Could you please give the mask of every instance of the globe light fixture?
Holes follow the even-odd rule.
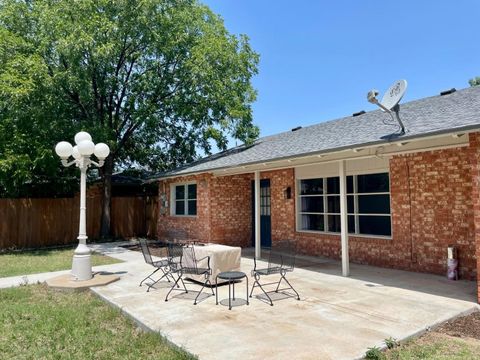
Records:
[[[82,140],[77,144],[79,153],[84,156],[89,156],[93,154],[95,150],[95,145],[92,141],[88,140]]]
[[[79,281],[90,280],[92,277],[91,256],[91,252],[86,243],[87,238],[86,233],[86,175],[87,169],[91,166],[102,167],[110,152],[108,145],[101,143],[95,145],[92,141],[92,137],[86,132],[83,131],[76,134],[74,139],[76,144],[75,147],[65,141],[59,142],[55,147],[55,152],[61,159],[62,165],[66,167],[74,165],[80,169],[80,211],[78,245],[74,252],[72,264],[72,274],[75,279]],[[94,153],[98,160],[98,163],[89,157]],[[68,161],[71,155],[73,157],[73,161]]]
[[[78,161],[82,156],[79,152],[78,147],[76,144],[73,148],[72,153],[73,158],[77,159]]]
[[[59,157],[63,159],[67,159],[72,155],[73,149],[72,145],[69,143],[65,141],[62,141],[57,144],[55,148],[55,151]]]
[[[100,160],[104,160],[109,155],[110,151],[109,146],[104,143],[99,143],[95,145],[94,155]]]
[[[74,140],[77,145],[81,142],[85,140],[92,141],[92,138],[90,134],[86,132],[82,131],[80,132],[79,132],[75,135]]]

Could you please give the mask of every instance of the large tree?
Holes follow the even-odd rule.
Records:
[[[164,170],[195,159],[199,151],[208,154],[215,148],[226,149],[229,137],[248,143],[258,137],[258,128],[253,125],[251,106],[256,96],[250,80],[257,72],[258,56],[251,48],[246,36],[235,36],[228,33],[221,18],[195,0],[86,0],[80,1],[58,0],[0,0],[0,121],[15,134],[22,133],[27,143],[30,138],[37,138],[42,154],[32,153],[32,148],[11,150],[17,145],[3,146],[11,156],[23,156],[24,172],[35,171],[31,165],[43,156],[44,161],[36,169],[53,177],[59,168],[51,150],[56,141],[70,138],[79,129],[91,132],[96,142],[105,141],[112,150],[100,172],[104,183],[102,225],[102,235],[108,235],[110,228],[111,175],[116,167],[133,165],[155,170]],[[4,161],[3,173],[7,174],[14,161]],[[9,158],[5,151],[0,157]],[[9,139],[0,138],[7,144]]]

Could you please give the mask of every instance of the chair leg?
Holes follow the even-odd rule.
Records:
[[[141,281],[139,285],[141,287],[144,281],[148,280],[146,279],[151,279],[153,282],[154,280],[152,277],[156,272],[160,270],[160,268],[158,268],[155,270]]]
[[[209,284],[212,292],[212,295],[215,295],[215,293],[213,289],[213,286],[210,280],[209,279],[205,282]]]
[[[168,301],[168,297],[170,294],[178,284],[179,281],[181,281],[185,289],[185,292],[188,293],[188,292],[182,279],[182,274],[180,273],[178,277],[173,284],[166,296],[165,301],[166,302]],[[172,275],[173,277],[173,274]]]
[[[261,285],[259,281],[260,280],[260,276],[257,274],[255,274],[255,280],[251,290],[250,297],[252,297],[253,291],[256,286],[258,286],[262,291],[269,301],[271,306],[273,306],[273,302],[269,295],[268,294]]]
[[[161,269],[164,275],[165,277],[166,275],[166,280],[169,282],[171,282],[169,278],[169,273],[168,271],[164,271],[166,270],[162,267]],[[163,279],[163,276],[162,277]]]
[[[164,277],[166,277],[168,281],[168,277],[169,273],[164,271],[163,270],[163,269],[161,270],[164,272],[164,276],[163,274],[159,279],[155,281],[151,284],[149,284],[149,286],[147,290],[148,293],[150,289],[151,288],[156,284],[161,281]],[[169,280],[168,282],[170,282]]]
[[[279,286],[282,279],[287,283],[290,289],[294,291],[297,297],[297,300],[301,300],[300,299],[298,292],[297,292],[286,278],[285,274],[281,274],[281,277],[279,283],[277,287],[277,291],[278,290],[278,286]]]
[[[204,288],[207,284],[211,284],[210,285],[212,291],[212,295],[216,295],[215,294],[212,287],[211,283],[208,277],[207,277],[205,282],[203,284],[201,289],[197,295],[194,301],[194,305],[197,305],[197,302],[198,298],[202,292]]]
[[[180,280],[183,286],[186,293],[188,293],[188,291],[183,280],[182,275],[180,276]],[[177,286],[179,289],[179,286],[177,282]]]

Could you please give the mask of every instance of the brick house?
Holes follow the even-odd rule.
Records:
[[[258,139],[252,146],[241,146],[209,157],[156,177],[159,182],[160,205],[158,231],[159,238],[176,229],[186,231],[189,237],[205,241],[259,249],[282,239],[295,239],[299,253],[342,259],[343,274],[348,276],[350,262],[414,271],[446,274],[447,245],[455,245],[458,250],[460,279],[476,280],[480,261],[480,87],[454,91],[402,104],[400,114],[407,132],[401,136],[397,125],[390,123],[388,115],[379,110],[363,113]]]

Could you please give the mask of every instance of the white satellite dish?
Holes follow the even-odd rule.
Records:
[[[380,103],[387,109],[391,110],[399,103],[406,91],[407,87],[407,80],[398,80],[390,86],[388,90],[385,93]]]
[[[376,97],[379,93],[378,90],[374,89],[368,92],[367,96],[367,100],[371,103],[375,104],[381,108],[385,112],[389,113],[394,121],[396,117],[396,120],[400,126],[401,131],[400,134],[401,135],[405,134],[405,128],[400,118],[399,113],[400,108],[399,103],[406,91],[407,85],[407,80],[399,80],[389,87],[389,88],[384,95],[380,103]]]

